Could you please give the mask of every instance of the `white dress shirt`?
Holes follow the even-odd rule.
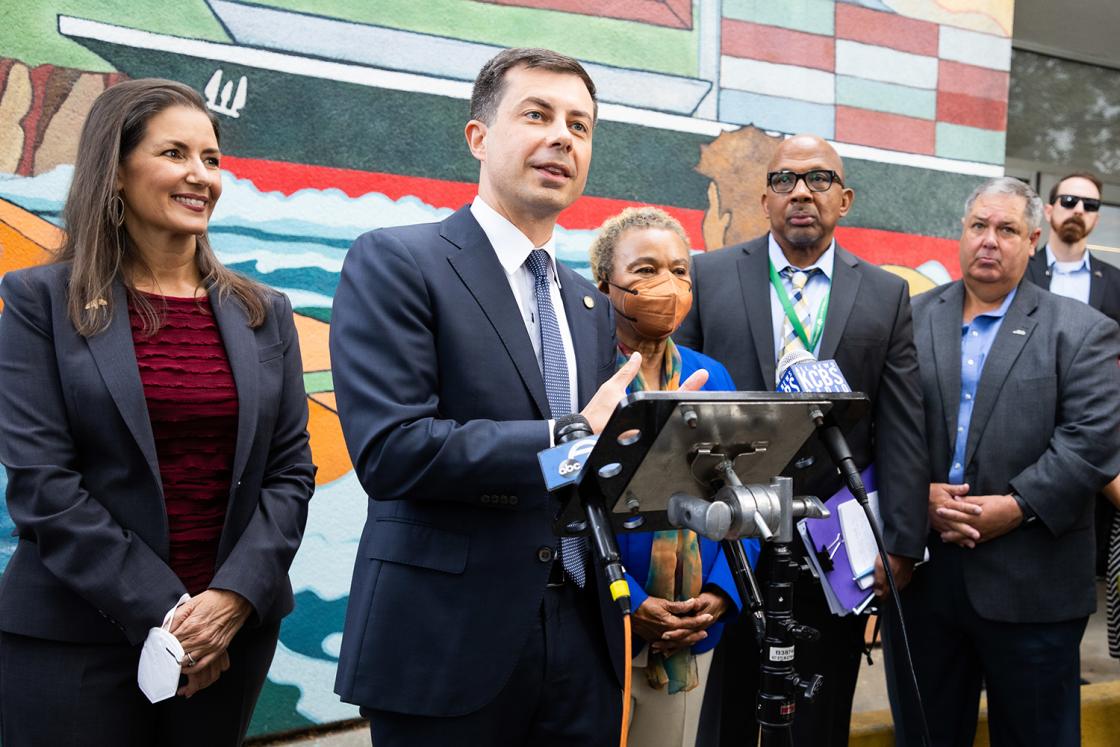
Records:
[[[571,333],[568,324],[555,265],[556,261],[555,236],[551,236],[544,245],[537,247],[515,226],[486,203],[480,196],[476,196],[471,205],[470,210],[490,242],[505,273],[533,346],[539,369],[543,372],[542,344],[535,291],[535,277],[525,263],[531,251],[542,248],[549,256],[550,296],[559,326],[567,364],[571,413],[579,412],[576,362]]]
[[[817,261],[810,266],[797,268],[803,270],[816,268],[822,271],[811,276],[802,293],[810,311],[810,323],[805,330],[810,335],[812,327],[816,322],[821,303],[830,289],[835,257],[835,241],[833,241]],[[783,345],[783,327],[786,314],[773,284],[769,282],[775,356],[779,358]],[[778,273],[791,264],[772,234],[768,234],[769,260]],[[819,340],[817,346],[809,352],[816,356],[819,349]]]
[[[1077,300],[1088,304],[1090,295],[1091,273],[1088,250],[1084,252],[1080,260],[1072,262],[1066,262],[1058,261],[1048,244],[1045,248],[1045,257],[1047,269],[1050,274],[1050,292]]]

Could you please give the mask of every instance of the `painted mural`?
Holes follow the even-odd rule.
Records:
[[[957,276],[956,245],[961,202],[979,178],[1003,173],[1012,0],[506,0],[385,0],[362,4],[333,0],[183,0],[170,15],[164,4],[143,0],[45,0],[5,9],[0,30],[0,273],[45,260],[61,238],[60,211],[69,183],[81,122],[96,94],[123,78],[170,77],[198,88],[222,121],[225,189],[211,222],[212,242],[226,265],[289,294],[297,313],[318,485],[304,541],[291,571],[298,605],[282,628],[280,645],[251,732],[269,733],[357,717],[356,709],[338,702],[332,688],[351,570],[367,502],[347,459],[336,412],[327,342],[333,297],[345,252],[356,235],[371,228],[441,219],[473,197],[477,168],[462,140],[471,82],[482,63],[504,46],[549,46],[584,59],[599,87],[602,104],[588,193],[561,216],[557,243],[561,260],[588,274],[587,250],[598,224],[627,205],[658,204],[683,222],[697,251],[720,247],[766,231],[758,199],[767,160],[784,134],[811,130],[835,142],[858,198],[837,238],[856,253],[905,276],[917,292]],[[0,506],[0,538],[10,535],[10,519]],[[0,569],[12,550],[12,541],[0,539]]]

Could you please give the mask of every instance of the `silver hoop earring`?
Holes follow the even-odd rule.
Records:
[[[123,225],[125,214],[125,206],[122,198],[119,193],[112,197],[109,203],[109,215],[118,227]]]

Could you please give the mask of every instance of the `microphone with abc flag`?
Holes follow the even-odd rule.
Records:
[[[590,428],[571,430],[556,446],[537,453],[547,491],[552,492],[560,490],[575,490],[583,474],[582,470],[597,442],[598,436],[590,434]],[[601,498],[594,499],[584,496],[582,500],[592,543],[603,564],[612,597],[618,604],[624,616],[630,615],[630,595],[616,542]]]

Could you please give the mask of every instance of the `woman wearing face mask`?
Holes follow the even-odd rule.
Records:
[[[739,612],[740,602],[729,566],[718,543],[699,537],[689,529],[620,535],[618,541],[632,596],[635,647],[630,738],[631,744],[691,747],[695,742],[704,689],[713,650],[720,637],[723,622]],[[696,370],[705,369],[710,374],[703,390],[735,390],[727,369],[711,358],[673,343],[671,336],[688,312],[692,302],[687,234],[676,220],[659,209],[630,208],[605,222],[590,250],[592,271],[600,289],[608,295],[615,312],[619,367],[636,351],[642,354],[642,368],[627,391],[674,390]],[[757,557],[759,544],[753,540],[743,542],[752,564]]]

